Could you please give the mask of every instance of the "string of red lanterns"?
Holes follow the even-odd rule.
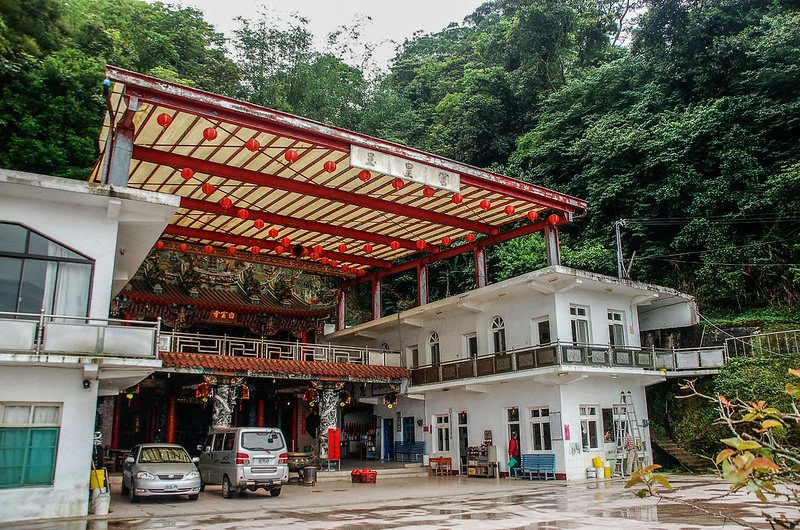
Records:
[[[169,114],[165,113],[162,113],[157,116],[157,122],[161,127],[165,128],[169,126],[172,122],[173,121],[173,117]]]

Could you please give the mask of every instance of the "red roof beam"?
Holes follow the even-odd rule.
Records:
[[[265,239],[261,239],[222,233],[211,231],[172,225],[168,225],[164,230],[164,234],[187,237],[202,240],[214,241],[224,244],[250,247],[257,246],[263,249],[273,250],[281,244]],[[330,258],[340,262],[347,262],[354,263],[371,267],[387,268],[391,266],[391,262],[363,256],[344,254],[326,250],[325,255]],[[286,249],[287,252],[292,249]]]
[[[325,199],[347,204],[355,204],[373,209],[437,224],[485,234],[495,234],[499,232],[497,228],[486,224],[472,221],[449,215],[412,207],[399,203],[332,188],[325,187],[311,183],[293,180],[255,171],[232,167],[218,163],[140,146],[134,146],[133,159],[177,168],[189,167],[198,172],[248,183]]]
[[[415,251],[419,250],[416,246],[416,241],[391,237],[379,234],[341,227],[325,223],[276,214],[259,210],[238,207],[235,203],[229,208],[224,208],[218,203],[185,197],[181,197],[181,207],[191,210],[197,210],[218,215],[224,215],[235,217],[238,210],[244,210],[248,212],[250,221],[260,219],[269,224],[274,224],[282,226],[361,241],[367,243],[390,245],[392,241],[397,241],[401,247]],[[431,252],[439,251],[437,247],[428,245],[427,249]]]

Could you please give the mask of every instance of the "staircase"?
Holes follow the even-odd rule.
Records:
[[[680,463],[684,467],[690,471],[695,472],[705,472],[713,469],[713,465],[711,460],[698,456],[687,451],[673,442],[659,437],[653,437],[651,440],[652,444],[667,453]]]

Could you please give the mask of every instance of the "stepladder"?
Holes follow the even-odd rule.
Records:
[[[646,466],[647,452],[635,405],[630,391],[621,391],[620,396],[620,403],[614,407],[615,461],[614,476],[627,477],[635,470]]]

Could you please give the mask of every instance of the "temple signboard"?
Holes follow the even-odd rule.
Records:
[[[223,323],[235,323],[237,319],[237,315],[234,311],[216,310],[216,309],[209,312],[208,322]]]
[[[351,144],[350,155],[350,163],[354,167],[388,175],[436,188],[456,192],[460,191],[460,177],[458,173],[448,171],[404,158],[357,146]]]

